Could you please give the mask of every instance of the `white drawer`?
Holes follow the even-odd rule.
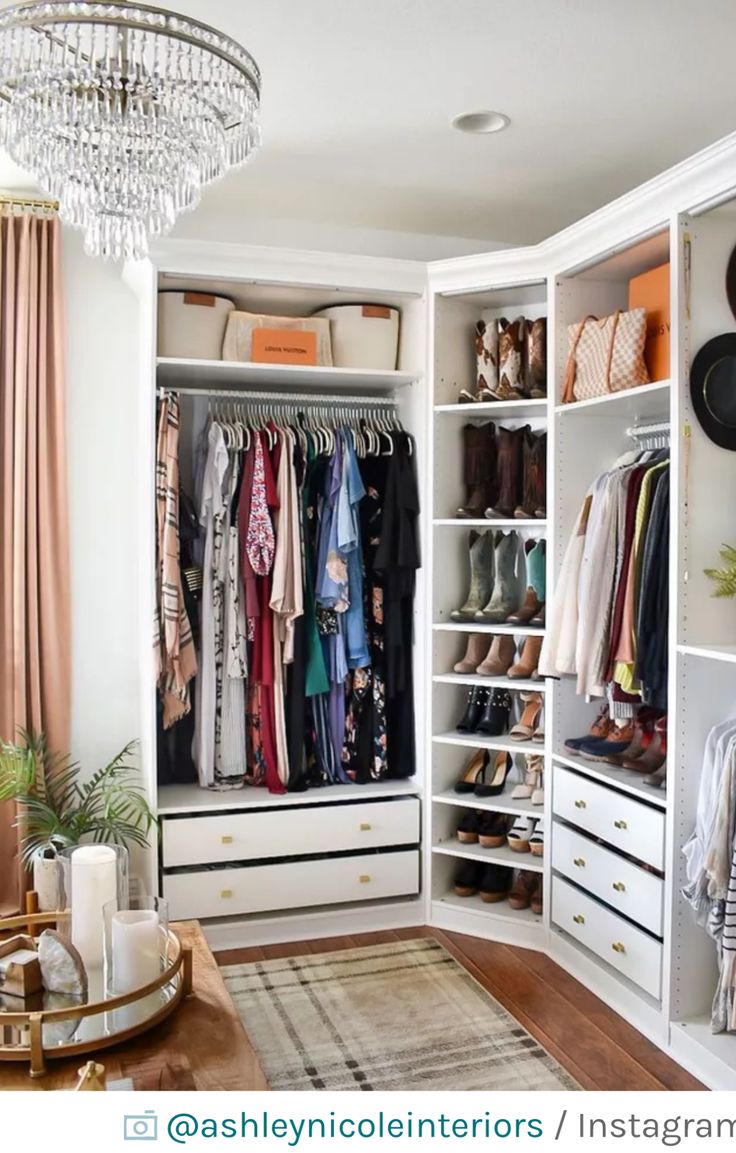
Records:
[[[294,809],[242,812],[162,820],[163,868],[226,862],[269,859],[311,854],[406,845],[419,843],[420,806],[417,798],[407,797],[389,801],[327,805],[303,805]]]
[[[169,915],[172,920],[229,916],[314,906],[415,894],[419,891],[419,872],[420,856],[417,850],[257,866],[206,870],[163,876],[163,895],[169,902]]]
[[[560,877],[554,876],[552,882],[552,921],[621,973],[656,999],[660,999],[661,989],[662,945],[641,930],[631,925],[617,914],[606,909],[591,897],[582,893]]]
[[[663,810],[649,807],[630,797],[556,765],[553,786],[553,810],[555,814],[599,837],[613,846],[660,870],[664,868],[665,817]]]
[[[663,935],[663,912],[664,884],[663,880],[565,825],[555,822],[552,840],[552,862],[554,868],[658,936]]]

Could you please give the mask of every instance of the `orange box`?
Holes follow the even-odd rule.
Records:
[[[663,381],[669,379],[670,373],[670,263],[665,263],[629,281],[629,309],[645,307],[647,314],[647,335],[645,349],[645,360],[651,381]]]
[[[252,341],[251,358],[253,362],[283,364],[317,365],[317,334],[313,331],[305,331],[281,329],[257,328],[252,331]]]

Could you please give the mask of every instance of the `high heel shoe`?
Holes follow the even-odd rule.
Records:
[[[461,719],[456,726],[456,730],[460,732],[475,732],[487,703],[489,695],[489,690],[480,686],[473,686],[468,693],[465,711]]]
[[[505,690],[497,689],[489,692],[487,703],[480,720],[476,726],[475,732],[490,736],[499,736],[507,731],[512,704],[511,694]]]
[[[479,675],[497,677],[505,675],[514,662],[516,655],[516,646],[512,636],[504,634],[494,637],[483,660],[478,665],[476,670]]]
[[[511,794],[511,800],[530,800],[536,791],[540,788],[544,759],[540,754],[526,754],[526,767],[523,781],[515,786]]]
[[[454,787],[454,791],[459,794],[473,793],[479,784],[484,782],[486,773],[490,763],[489,751],[481,749],[474,753],[466,765],[463,775]]]
[[[487,783],[483,781],[475,786],[475,795],[481,797],[496,796],[503,792],[507,778],[513,764],[512,758],[509,753],[499,752],[495,758],[493,775]]]
[[[526,741],[531,740],[537,728],[537,724],[543,707],[543,699],[541,693],[529,692],[522,692],[520,696],[525,706],[519,721],[514,725],[509,734],[510,739],[516,741]]]
[[[488,640],[486,634],[480,633],[470,633],[468,638],[465,655],[453,665],[453,671],[459,674],[468,675],[480,670],[478,665],[485,659],[490,659],[490,652],[486,657]]]
[[[507,676],[512,679],[523,678],[538,679],[538,663],[542,645],[542,637],[528,636],[525,641],[518,660],[508,671]]]

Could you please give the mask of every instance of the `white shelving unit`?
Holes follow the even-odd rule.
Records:
[[[422,543],[424,560],[414,614],[418,778],[372,795],[392,804],[422,798],[422,896],[277,915],[218,920],[220,947],[423,923],[542,950],[709,1084],[736,1089],[736,1035],[709,1036],[707,1022],[716,974],[715,947],[682,898],[682,846],[693,828],[703,746],[709,728],[736,709],[736,610],[731,602],[714,600],[702,569],[716,563],[721,542],[734,540],[730,495],[735,490],[736,458],[705,438],[692,413],[688,385],[691,358],[709,337],[735,328],[724,291],[725,267],[736,239],[736,140],[733,136],[537,246],[424,265],[221,245],[161,244],[152,266],[135,266],[127,275],[142,299],[141,460],[153,461],[153,396],[157,382],[221,388],[305,390],[397,397],[401,416],[415,433],[423,485]],[[584,493],[593,478],[628,445],[626,430],[639,421],[669,419],[671,430],[671,560],[669,644],[669,780],[666,794],[613,766],[582,762],[561,752],[566,737],[585,732],[593,714],[568,680],[542,684],[454,675],[470,633],[541,637],[543,630],[451,621],[466,591],[465,532],[501,525],[462,521],[462,425],[487,421],[548,431],[547,521],[507,523],[524,536],[546,536],[548,601]],[[542,917],[453,893],[453,880],[460,858],[481,859],[480,851],[454,841],[458,821],[469,807],[515,813],[509,790],[497,799],[454,795],[453,788],[478,740],[451,733],[467,689],[476,683],[544,693],[546,743],[532,750],[545,756],[545,857],[498,853],[495,860],[541,869],[547,898],[552,880],[554,765],[664,821],[664,925],[661,940],[661,996],[656,1000],[553,921],[547,899]],[[273,314],[304,314],[322,305],[352,301],[398,304],[402,309],[399,371],[382,374],[242,365],[155,363],[155,297],[158,286],[229,293],[240,307]],[[626,306],[628,279],[669,259],[671,264],[671,379],[581,404],[560,405],[569,324]],[[548,316],[548,400],[462,405],[458,397],[475,379],[473,328],[479,317],[518,316]],[[151,798],[167,820],[221,810],[220,798],[204,797],[207,808],[156,787],[152,681],[142,676],[143,765]],[[138,497],[141,528],[141,668],[148,668],[152,589],[153,491],[145,477]],[[303,811],[350,800],[334,789],[331,796],[295,795],[287,802]],[[249,809],[280,812],[281,799],[260,798]],[[529,749],[513,744],[516,782]],[[222,801],[222,808],[243,808],[243,797]],[[152,854],[148,878],[158,871]]]

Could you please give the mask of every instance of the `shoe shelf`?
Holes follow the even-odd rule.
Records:
[[[545,416],[547,409],[547,398],[516,401],[494,401],[488,402],[439,404],[434,406],[434,412],[439,415],[455,415],[470,420],[477,416],[491,418],[495,416],[501,417],[520,416]]]
[[[494,864],[519,869],[542,873],[544,869],[543,857],[537,857],[530,852],[517,852],[505,846],[493,849],[483,847],[479,845],[465,844],[461,842],[456,838],[450,838],[442,843],[432,845],[432,853],[472,860],[487,864]]]
[[[433,742],[439,744],[454,745],[476,749],[482,748],[497,751],[506,751],[512,754],[517,753],[544,755],[545,747],[543,742],[523,741],[514,741],[506,737],[492,737],[479,733],[466,733],[451,731],[432,736]]]
[[[468,897],[459,897],[454,891],[450,890],[433,901],[438,907],[450,907],[459,911],[481,917],[507,920],[518,924],[522,923],[528,926],[544,927],[542,915],[533,913],[530,908],[518,910],[513,910],[506,900],[495,903],[484,902],[479,895]]]
[[[698,646],[683,644],[678,644],[677,649],[678,653],[685,656],[696,656],[711,660],[729,663],[736,663],[736,645],[704,645]]]
[[[588,415],[598,415],[616,417],[626,416],[633,420],[669,415],[669,398],[671,382],[667,381],[656,382],[630,389],[570,404],[559,404],[554,408],[557,414],[572,418],[577,413]]]
[[[532,518],[528,519],[494,519],[484,518],[480,519],[462,518],[444,518],[433,520],[434,527],[452,527],[492,529],[528,529],[545,528],[547,523],[545,519]]]
[[[546,629],[537,627],[505,624],[488,624],[471,621],[469,622],[437,622],[432,625],[433,631],[484,633],[490,635],[536,636],[543,637]]]
[[[432,801],[437,804],[481,811],[495,812],[515,816],[527,816],[537,819],[542,818],[544,811],[544,805],[533,806],[530,799],[520,800],[513,800],[510,792],[501,794],[495,797],[478,797],[473,794],[459,794],[451,790],[432,795]]]
[[[507,689],[511,692],[526,691],[545,693],[547,688],[546,682],[542,680],[538,681],[526,678],[493,677],[476,674],[443,673],[432,676],[433,683],[458,685],[468,687],[478,686],[479,687]]]
[[[556,752],[552,754],[553,761],[600,782],[615,786],[619,790],[664,810],[667,805],[667,796],[665,789],[652,787],[645,784],[643,779],[644,775],[601,762],[590,762],[581,757],[571,757]]]

